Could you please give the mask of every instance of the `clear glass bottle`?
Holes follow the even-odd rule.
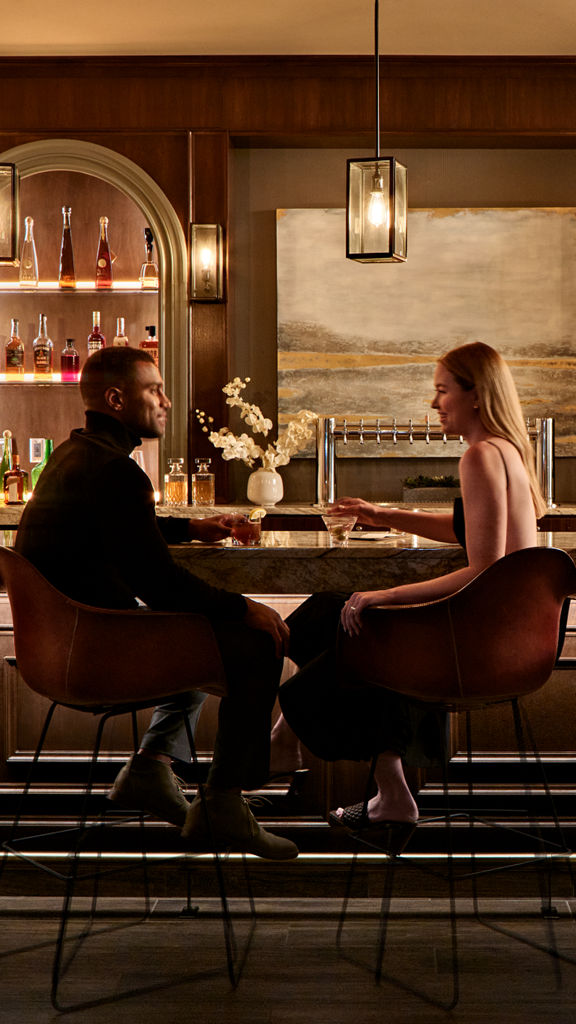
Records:
[[[24,361],[24,346],[19,335],[19,320],[16,318],[12,318],[10,339],[5,348],[5,370],[7,378],[16,378],[21,377],[24,373],[25,368]]]
[[[20,469],[18,453],[13,455],[13,467],[4,474],[3,484],[4,488],[4,498],[5,504],[23,504],[26,500],[28,488],[28,475]]]
[[[184,458],[172,458],[168,459],[169,473],[165,475],[164,501],[166,505],[175,506],[187,505],[187,487],[186,476],[183,469],[184,463]]]
[[[111,288],[113,283],[112,266],[112,260],[107,235],[108,217],[100,217],[100,234],[96,264],[95,284],[96,288]]]
[[[158,340],[156,337],[156,329],[155,325],[146,325],[146,329],[148,332],[148,337],[139,343],[139,348],[147,352],[152,356],[157,367],[159,366],[159,355]]]
[[[38,263],[33,231],[34,221],[30,215],[25,218],[25,235],[21,252],[19,274],[19,285],[23,288],[37,288],[39,279],[38,270]]]
[[[116,326],[116,334],[113,340],[113,346],[118,347],[129,347],[129,340],[125,333],[125,317],[117,317]]]
[[[33,343],[33,354],[34,376],[37,378],[44,379],[53,374],[53,342],[49,337],[47,331],[47,319],[46,315],[41,313],[39,316],[39,325],[38,334]]]
[[[59,287],[63,289],[75,289],[76,285],[76,278],[75,273],[70,220],[71,216],[71,207],[62,206],[63,224],[60,255],[59,280]]]
[[[0,461],[0,485],[2,497],[3,499],[3,482],[5,473],[12,469],[13,463],[12,440],[12,434],[10,430],[7,429],[3,431],[2,457]]]
[[[215,475],[210,471],[211,459],[207,458],[195,458],[196,470],[192,477],[192,504],[200,506],[214,506],[215,502]]]
[[[62,382],[78,382],[80,374],[80,361],[78,352],[75,346],[75,339],[69,337],[61,354],[60,360],[61,378]]]
[[[159,274],[158,267],[154,261],[153,256],[153,249],[154,241],[152,231],[147,226],[144,230],[146,251],[146,258],[141,267],[139,279],[143,290],[157,289],[159,285]]]
[[[52,439],[44,439],[44,448],[42,460],[34,465],[31,470],[31,487],[33,492],[39,477],[44,469],[49,458],[53,451],[54,444]]]
[[[88,352],[88,356],[106,346],[106,338],[102,333],[100,327],[100,311],[93,311],[92,317],[93,323],[92,330],[88,337],[87,346]]]

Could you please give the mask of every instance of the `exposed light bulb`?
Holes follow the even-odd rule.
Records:
[[[367,218],[369,222],[374,228],[381,228],[384,224],[388,225],[388,208],[387,197],[384,192],[384,181],[377,166],[373,178],[367,214]]]
[[[212,265],[212,254],[211,250],[207,247],[201,249],[200,255],[200,259],[201,269],[205,272],[210,272]]]
[[[371,191],[367,215],[367,219],[373,227],[378,228],[382,226],[387,220],[387,208],[382,191]]]

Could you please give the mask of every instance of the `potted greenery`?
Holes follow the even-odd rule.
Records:
[[[426,502],[443,502],[450,503],[453,499],[461,494],[458,478],[450,475],[429,476],[422,474],[413,477],[409,477],[403,480],[403,486],[402,499],[404,503]]]

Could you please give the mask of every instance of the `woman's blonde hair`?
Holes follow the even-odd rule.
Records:
[[[486,430],[493,435],[501,437],[511,442],[519,452],[528,475],[533,502],[537,516],[545,515],[546,506],[536,477],[533,454],[514,381],[508,366],[500,354],[487,344],[478,342],[461,346],[448,352],[439,359],[439,363],[450,372],[460,386],[465,390],[476,390],[480,419]]]

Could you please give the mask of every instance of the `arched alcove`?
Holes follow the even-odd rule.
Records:
[[[90,142],[63,138],[35,141],[10,149],[0,155],[0,161],[16,164],[21,178],[50,171],[71,171],[94,176],[120,190],[138,206],[152,229],[156,242],[160,275],[159,331],[162,342],[162,370],[173,405],[165,442],[168,452],[183,452],[187,451],[187,425],[189,398],[189,357],[187,300],[188,260],[186,240],[176,212],[165,194],[148,174],[134,162],[114,151]]]

